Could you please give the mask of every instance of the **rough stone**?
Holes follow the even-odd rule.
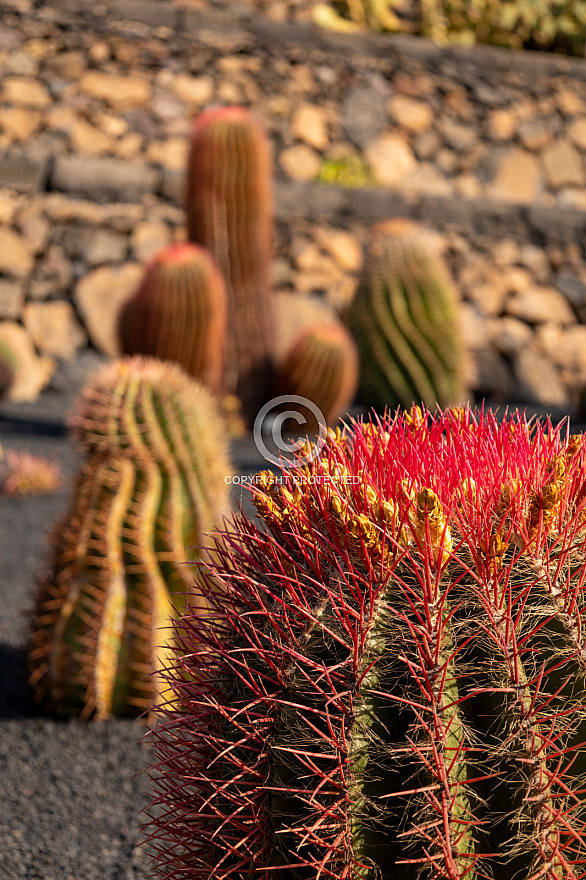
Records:
[[[515,133],[518,122],[516,114],[510,109],[497,109],[489,113],[488,120],[488,133],[493,140],[502,141],[511,140]]]
[[[575,323],[575,316],[565,297],[553,287],[530,287],[516,294],[509,299],[506,305],[507,314],[514,316],[530,324],[552,322],[564,325]]]
[[[574,273],[568,270],[559,272],[555,279],[555,286],[560,292],[571,304],[575,309],[579,310],[583,309],[586,304],[586,285],[585,280]]]
[[[92,70],[86,72],[79,81],[79,90],[120,110],[147,104],[151,97],[151,87],[147,79],[139,76],[119,76]]]
[[[50,235],[50,225],[46,217],[42,215],[34,204],[19,213],[17,223],[18,228],[30,246],[34,254],[38,254],[44,250]]]
[[[492,341],[498,350],[502,353],[508,356],[512,356],[516,354],[523,348],[530,343],[533,336],[532,330],[526,323],[511,316],[504,316],[503,318],[495,322],[491,334]]]
[[[574,116],[584,111],[584,103],[580,97],[572,90],[567,88],[562,88],[557,95],[557,105],[564,116]]]
[[[79,79],[86,69],[87,65],[85,57],[83,52],[78,50],[59,53],[47,62],[48,69],[56,75],[68,79]]]
[[[18,319],[21,313],[24,300],[23,286],[19,283],[2,278],[0,278],[0,319]]]
[[[144,221],[137,224],[132,233],[130,241],[134,258],[140,263],[144,263],[153,258],[158,252],[171,243],[171,236],[169,228],[164,222],[152,222]]]
[[[275,334],[276,346],[275,356],[277,363],[284,358],[294,342],[297,336],[307,325],[319,322],[336,323],[338,319],[322,298],[302,296],[297,293],[285,292],[279,292],[274,295],[273,300],[276,330]]]
[[[321,247],[328,251],[342,269],[351,272],[356,272],[362,267],[363,257],[362,247],[357,237],[351,233],[342,230],[328,229],[318,227],[315,234],[316,238]]]
[[[538,160],[534,155],[513,145],[500,159],[495,177],[486,187],[486,192],[489,197],[507,202],[526,204],[533,202],[538,198],[542,190],[542,184]]]
[[[586,151],[586,117],[580,117],[572,122],[567,129],[567,134],[576,146],[582,151]]]
[[[3,87],[3,99],[4,103],[12,104],[39,109],[43,109],[52,103],[51,95],[45,85],[40,81],[31,77],[9,77],[4,80]]]
[[[30,299],[42,300],[52,295],[66,292],[72,287],[74,278],[72,266],[62,247],[56,245],[52,245],[45,256],[37,265],[32,279],[29,286],[28,294]]]
[[[186,74],[179,74],[172,79],[171,88],[175,97],[187,104],[197,107],[204,106],[212,101],[214,92],[214,87],[212,78],[208,76],[193,77]]]
[[[71,155],[60,155],[56,157],[52,181],[54,189],[92,198],[99,202],[120,201],[137,201],[142,195],[154,193],[158,188],[158,177],[157,172],[142,161],[126,161],[108,158],[94,158]]]
[[[365,157],[377,182],[387,186],[399,186],[405,178],[417,168],[417,162],[409,145],[403,136],[397,133],[388,132],[372,143],[368,145],[365,151]]]
[[[313,179],[318,175],[321,168],[321,160],[319,155],[306,144],[298,144],[282,151],[279,157],[279,164],[285,173],[292,179],[298,181],[304,181]]]
[[[76,243],[74,252],[86,265],[93,267],[107,263],[121,262],[127,257],[127,236],[102,228],[95,230],[74,231],[73,236]]]
[[[506,292],[499,272],[492,271],[489,275],[484,283],[470,285],[468,289],[468,297],[473,302],[480,313],[486,316],[495,316],[501,313],[506,296]]]
[[[79,349],[87,343],[87,337],[76,316],[71,304],[62,300],[43,303],[33,302],[26,305],[24,310],[23,319],[24,325],[31,335],[34,343],[41,354],[53,356],[61,360],[71,360]]]
[[[142,136],[136,132],[131,132],[124,137],[115,144],[114,151],[115,155],[121,159],[131,159],[136,157],[142,148],[143,140]]]
[[[526,148],[533,151],[539,150],[548,144],[553,139],[553,134],[550,125],[544,120],[539,118],[523,122],[519,127],[518,134],[522,144]]]
[[[479,312],[475,306],[468,303],[462,303],[460,307],[460,323],[463,342],[466,348],[473,350],[479,350],[487,347],[487,330],[485,317]]]
[[[542,153],[542,158],[550,186],[554,189],[567,185],[582,185],[586,182],[583,161],[579,154],[568,140],[563,139],[557,141]]]
[[[186,139],[182,138],[174,138],[164,141],[155,141],[148,145],[146,154],[148,160],[171,170],[181,171],[186,168],[187,162],[189,145]]]
[[[370,87],[354,87],[345,96],[342,103],[342,111],[343,127],[349,139],[359,147],[366,148],[368,144],[373,142],[387,125],[387,116],[385,107],[378,89]]]
[[[70,134],[72,147],[75,151],[92,155],[105,155],[111,151],[113,144],[112,138],[98,128],[92,125],[82,118],[75,122]]]
[[[490,396],[495,402],[508,401],[513,391],[514,385],[513,375],[503,358],[493,347],[477,349],[471,352],[468,371],[465,377],[466,387],[473,388],[476,394]]]
[[[326,115],[323,109],[317,106],[303,102],[295,111],[291,123],[291,132],[294,138],[301,140],[310,146],[318,150],[324,150],[329,144],[328,124]]]
[[[453,194],[453,183],[448,179],[429,162],[423,162],[414,171],[405,178],[402,187],[402,191],[408,194],[414,194],[426,196],[434,196],[445,197]]]
[[[129,263],[119,267],[101,267],[89,273],[77,285],[74,295],[76,305],[93,344],[105,354],[115,357],[121,354],[116,329],[117,318],[122,305],[136,290],[143,274],[142,267],[134,263]]]
[[[403,129],[413,134],[421,134],[425,132],[430,128],[433,118],[433,111],[430,105],[422,101],[401,95],[396,95],[388,102],[387,107],[389,112],[397,124]]]
[[[451,148],[459,152],[463,152],[472,148],[477,140],[477,135],[474,128],[454,122],[448,118],[440,119],[438,124],[438,128],[446,144]]]
[[[55,362],[50,358],[37,356],[30,335],[21,325],[8,321],[1,321],[0,326],[0,342],[8,345],[15,355],[16,363],[15,380],[8,395],[8,400],[16,402],[31,402],[36,400],[41,390],[48,384],[55,369]]]
[[[4,107],[0,108],[0,128],[4,133],[8,135],[11,141],[26,141],[41,126],[42,116],[39,111],[27,109],[23,107],[16,106],[14,107]]]
[[[0,155],[0,187],[8,187],[18,192],[30,192],[43,190],[48,174],[48,162],[44,160],[35,160],[22,155]]]
[[[521,397],[524,400],[544,406],[567,407],[569,403],[568,394],[557,370],[544,355],[533,347],[527,347],[518,354],[514,361],[514,372]]]
[[[7,227],[0,227],[0,273],[4,273],[19,278],[27,276],[30,272],[33,266],[34,260],[32,249],[24,237]]]
[[[34,77],[38,74],[39,68],[38,62],[29,51],[23,49],[9,54],[6,60],[6,71],[13,74]]]

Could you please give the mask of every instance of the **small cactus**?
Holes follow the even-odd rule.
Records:
[[[278,368],[275,389],[278,394],[292,394],[307,398],[318,407],[328,424],[333,424],[339,416],[346,412],[352,402],[358,383],[358,356],[353,339],[341,324],[324,322],[307,326],[301,331],[283,362]]]
[[[112,715],[137,715],[154,702],[159,678],[150,674],[163,666],[168,652],[169,629],[175,606],[180,606],[188,593],[195,604],[204,605],[186,561],[196,558],[207,539],[205,533],[229,511],[225,476],[230,473],[221,421],[213,397],[175,365],[137,357],[108,364],[88,382],[69,424],[79,449],[86,456],[68,513],[52,534],[53,554],[50,569],[42,575],[32,631],[30,658],[31,680],[38,701],[60,714],[102,718]]]
[[[29,453],[5,450],[6,465],[0,465],[0,492],[5,495],[18,496],[43,494],[55,492],[63,485],[63,475],[58,463]]]
[[[358,345],[361,367],[360,393],[364,403],[381,408],[408,407],[422,402],[428,407],[449,405],[459,402],[463,394],[462,379],[463,346],[459,328],[459,302],[457,293],[441,260],[419,240],[416,225],[404,220],[390,220],[375,226],[363,276],[349,310],[348,324]]]
[[[143,354],[178,363],[190,375],[214,393],[220,393],[222,386],[226,323],[226,296],[224,282],[210,255],[198,245],[186,243],[168,246],[158,254],[146,269],[143,280],[136,294],[124,304],[119,317],[119,333],[123,352],[128,355]]]
[[[586,442],[549,423],[460,409],[432,415],[417,409],[333,433],[311,462],[276,475],[265,472],[257,477],[255,499],[263,529],[242,518],[218,538],[218,555],[207,579],[208,618],[188,612],[178,623],[181,645],[167,675],[177,701],[159,709],[164,722],[154,731],[156,796],[150,829],[162,877],[226,880],[233,878],[364,880],[580,880],[586,863],[586,635],[583,623],[586,603]]]
[[[225,392],[238,395],[242,401],[244,415],[251,421],[268,396],[271,382],[273,335],[269,276],[271,261],[273,229],[273,208],[272,163],[268,140],[260,122],[250,111],[241,107],[224,107],[203,112],[195,120],[192,133],[188,169],[186,207],[189,239],[205,247],[213,256],[226,281],[228,297],[228,339],[226,351]]]

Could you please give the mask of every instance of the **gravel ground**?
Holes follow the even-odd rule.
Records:
[[[147,853],[140,845],[140,812],[148,800],[148,781],[141,771],[150,759],[148,745],[137,743],[146,730],[142,723],[124,720],[88,723],[55,721],[40,716],[31,703],[26,686],[26,615],[35,592],[35,573],[43,563],[46,551],[44,536],[53,521],[67,509],[68,488],[56,494],[29,498],[0,498],[0,533],[3,543],[0,583],[0,826],[0,880],[145,880],[150,876]],[[63,413],[67,400],[58,396],[44,395],[36,406],[4,406],[0,411],[0,439],[5,449],[24,450],[58,459],[68,477],[75,472],[78,459],[63,433]],[[234,443],[235,471],[240,474],[254,473],[263,464],[250,437]],[[243,496],[239,487],[235,496]]]

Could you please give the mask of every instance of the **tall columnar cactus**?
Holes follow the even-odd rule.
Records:
[[[391,220],[375,225],[363,276],[350,308],[348,322],[359,347],[361,366],[361,394],[365,403],[378,407],[418,404],[422,402],[431,408],[437,403],[442,407],[459,401],[463,392],[461,375],[462,371],[463,349],[459,327],[459,305],[458,296],[441,261],[420,239],[415,225],[405,220]]]
[[[153,703],[160,680],[151,674],[166,663],[173,607],[183,605],[187,593],[198,608],[205,603],[185,562],[199,555],[198,547],[208,543],[205,533],[229,511],[225,478],[229,471],[223,427],[212,396],[175,365],[138,357],[109,364],[93,377],[84,390],[69,424],[84,459],[68,514],[53,532],[51,568],[42,575],[32,630],[30,657],[31,680],[38,700],[59,713],[103,718],[109,715],[136,715]]]
[[[329,424],[335,422],[340,415],[346,412],[352,401],[358,385],[358,356],[353,339],[341,324],[325,323],[309,324],[301,331],[277,372],[276,392],[280,394],[294,394],[308,399],[317,406]]]
[[[228,296],[228,342],[226,352],[225,390],[241,397],[245,416],[253,420],[261,404],[266,402],[270,390],[273,340],[269,275],[271,260],[273,229],[272,161],[268,140],[260,122],[250,111],[241,107],[225,107],[201,113],[194,122],[188,168],[186,206],[189,238],[209,250],[226,279]]]
[[[189,374],[215,393],[221,392],[225,342],[227,305],[224,281],[211,256],[202,248],[192,243],[172,245],[161,251],[146,269],[142,283],[137,292],[122,308],[119,319],[119,333],[123,352],[130,355],[143,354],[178,363]]]
[[[157,763],[152,831],[162,876],[177,878],[334,878],[342,880],[413,880],[423,877],[457,880],[576,880],[583,877],[586,854],[586,637],[583,622],[586,600],[586,442],[520,416],[497,420],[489,411],[451,410],[433,417],[415,407],[411,412],[331,436],[313,462],[275,476],[259,474],[255,499],[265,530],[241,518],[218,544],[218,561],[207,576],[208,618],[187,613],[178,625],[179,649],[168,678],[177,698],[161,710],[165,721],[155,736]]]

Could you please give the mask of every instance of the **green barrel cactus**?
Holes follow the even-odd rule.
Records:
[[[351,406],[358,383],[358,356],[353,339],[341,324],[330,322],[308,324],[300,333],[278,369],[275,389],[278,394],[295,395],[306,398],[318,407],[328,424],[334,423]]]
[[[226,324],[226,295],[224,281],[211,256],[199,246],[189,243],[183,243],[170,246],[159,252],[146,269],[142,282],[136,294],[124,304],[119,317],[119,333],[122,351],[127,355],[142,354],[178,363],[186,372],[214,393],[219,393],[222,387]]]
[[[403,220],[392,220],[378,224],[374,229],[363,275],[349,310],[348,323],[359,348],[361,377],[360,394],[366,404],[381,408],[408,407],[422,402],[428,407],[452,405],[459,402],[463,394],[462,379],[463,347],[459,324],[459,299],[443,263],[418,237],[416,225]]]
[[[175,699],[160,711],[165,721],[154,734],[156,757],[150,831],[162,877],[185,878],[343,878],[347,880],[485,880],[579,880],[586,864],[586,556],[586,443],[549,423],[460,409],[431,414],[417,409],[331,433],[324,445],[308,446],[298,451],[298,468],[258,475],[254,494],[263,529],[242,518],[218,538],[218,557],[207,573],[208,616],[188,611],[176,625],[182,642],[166,678]]]
[[[137,357],[111,363],[96,374],[84,389],[69,424],[84,460],[68,513],[51,534],[52,556],[48,570],[41,574],[31,636],[30,661],[31,681],[38,701],[59,714],[101,718],[111,715],[137,715],[154,703],[160,682],[157,672],[165,665],[169,650],[171,617],[189,595],[198,608],[206,605],[185,562],[197,558],[209,540],[205,534],[229,512],[226,478],[230,471],[222,422],[213,398],[177,366],[152,359]]]
[[[228,319],[225,378],[225,391],[241,398],[245,417],[253,420],[258,410],[267,400],[270,392],[274,335],[270,297],[270,277],[273,231],[273,202],[272,159],[268,140],[260,121],[244,107],[223,107],[203,112],[194,121],[188,165],[186,207],[189,239],[201,245],[211,253],[226,282],[228,298]]]

